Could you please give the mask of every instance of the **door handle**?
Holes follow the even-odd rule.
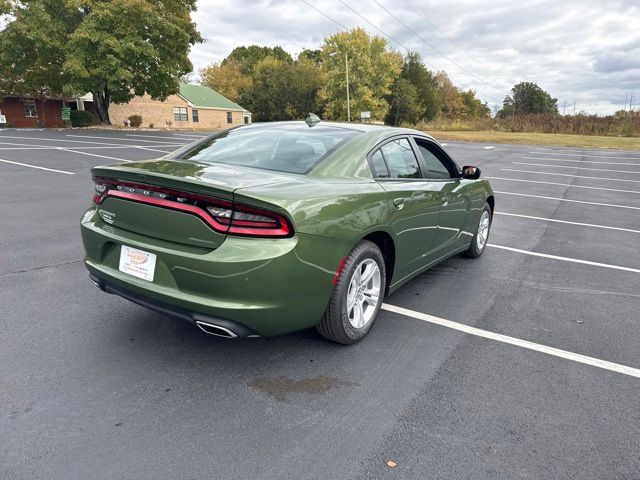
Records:
[[[396,209],[401,210],[404,206],[404,199],[400,198],[397,198],[393,200],[393,204]]]

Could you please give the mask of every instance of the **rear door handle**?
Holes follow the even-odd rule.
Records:
[[[402,198],[397,198],[393,200],[393,204],[396,209],[401,210],[404,206],[404,199]]]

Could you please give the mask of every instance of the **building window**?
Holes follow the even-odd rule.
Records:
[[[233,117],[232,112],[227,112],[227,123],[229,124],[233,123]]]
[[[173,107],[173,113],[175,122],[176,121],[188,121],[188,115],[187,108],[185,107]]]
[[[198,123],[199,121],[199,113],[197,109],[192,109],[192,119],[194,123]]]
[[[25,117],[31,118],[35,118],[39,115],[37,115],[37,111],[35,103],[35,101],[31,100],[25,100],[24,105]]]

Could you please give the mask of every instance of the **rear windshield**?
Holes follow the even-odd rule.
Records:
[[[222,132],[210,138],[184,153],[177,152],[176,158],[208,163],[219,163],[301,174],[307,173],[326,156],[360,132],[344,128],[317,125],[311,128],[304,124],[288,124],[290,125],[242,127]]]

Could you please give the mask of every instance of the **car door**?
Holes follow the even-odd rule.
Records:
[[[394,282],[414,273],[432,261],[437,229],[441,197],[439,189],[434,183],[425,178],[413,145],[408,137],[395,137],[375,149],[368,157],[376,179],[386,192],[389,205],[391,230],[395,233],[396,251],[396,269],[394,273]]]
[[[459,167],[455,163],[438,144],[428,138],[415,136],[413,137],[419,157],[427,171],[426,175],[436,186],[441,195],[441,202],[438,220],[438,227],[435,239],[435,249],[440,255],[444,255],[465,245],[470,241],[470,232],[465,231],[471,200],[462,180]]]

